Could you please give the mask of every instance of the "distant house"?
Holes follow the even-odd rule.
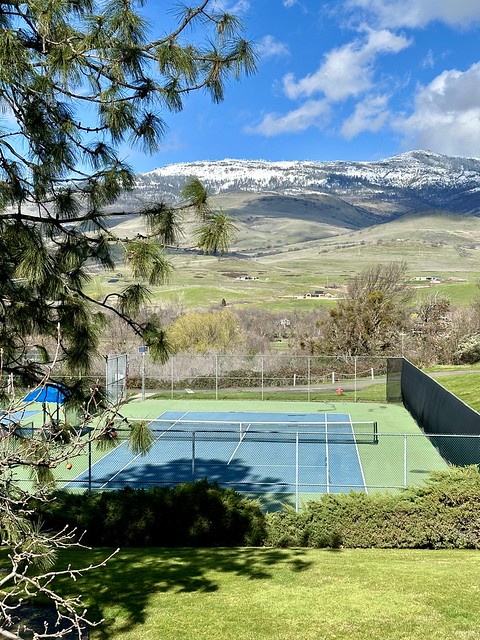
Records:
[[[440,278],[436,276],[418,276],[414,278],[415,281],[422,282],[427,282],[433,284],[442,282]]]

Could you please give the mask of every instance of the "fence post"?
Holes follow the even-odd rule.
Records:
[[[330,493],[329,469],[329,460],[328,437],[328,420],[325,424],[325,466],[326,488],[326,494]]]
[[[195,438],[196,432],[192,430],[192,459],[191,472],[192,482],[196,481],[195,480]]]
[[[218,400],[218,356],[216,353],[215,358],[215,399]]]
[[[354,359],[354,402],[358,401],[357,400],[357,356],[355,356]]]
[[[405,489],[407,487],[408,477],[407,453],[407,434],[404,434],[404,485]]]
[[[173,401],[174,395],[174,364],[175,356],[172,356],[171,359],[171,398]]]
[[[297,514],[299,511],[299,434],[297,430],[296,435],[296,441],[295,464],[295,508]]]
[[[263,402],[264,398],[264,358],[265,357],[261,356],[261,399]]]
[[[311,358],[312,357],[308,356],[307,363],[307,401],[310,401],[310,393],[311,391],[310,387],[311,381]]]
[[[88,492],[91,493],[92,487],[92,444],[91,439],[89,439],[88,444]]]

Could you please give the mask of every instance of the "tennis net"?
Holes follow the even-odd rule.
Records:
[[[293,442],[298,439],[303,442],[356,443],[378,444],[378,423],[374,421],[350,422],[301,421],[297,422],[249,421],[193,420],[184,419],[172,420],[156,419],[148,425],[156,439],[189,439],[192,432],[199,438],[207,440],[240,441],[248,440],[254,442]]]

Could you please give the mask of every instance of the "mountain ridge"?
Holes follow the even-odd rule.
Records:
[[[134,236],[139,230],[139,222],[136,212],[155,202],[179,202],[181,190],[191,176],[199,177],[212,197],[212,206],[228,211],[238,230],[231,249],[245,255],[294,251],[313,242],[321,246],[349,243],[376,243],[381,239],[418,238],[418,242],[441,242],[451,246],[480,246],[480,159],[446,156],[427,151],[411,151],[388,159],[371,162],[332,161],[326,162],[305,161],[223,160],[171,164],[137,176],[134,190],[123,194],[111,211],[124,213],[111,219],[119,232]],[[194,227],[186,215],[182,225],[185,233],[178,246],[189,248],[195,244]]]
[[[409,210],[435,208],[474,215],[480,215],[480,159],[449,156],[419,150],[407,152],[379,161],[278,161],[225,159],[223,160],[170,164],[136,176],[136,185],[130,197],[138,202],[155,200],[161,198],[170,201],[177,201],[182,188],[189,177],[196,176],[202,181],[211,195],[220,195],[233,192],[277,194],[306,197],[314,195],[328,195],[336,197],[353,206],[361,206],[370,213],[391,219]]]

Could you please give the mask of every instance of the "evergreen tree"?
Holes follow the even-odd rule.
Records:
[[[158,202],[142,211],[149,232],[135,239],[119,238],[108,223],[120,194],[134,185],[133,170],[119,157],[118,146],[128,144],[150,153],[159,147],[166,128],[165,115],[182,109],[184,99],[193,91],[206,91],[216,103],[223,99],[225,80],[255,71],[255,53],[242,35],[242,26],[235,16],[209,10],[210,0],[203,0],[195,7],[182,7],[171,24],[172,13],[162,7],[156,26],[147,24],[140,11],[142,0],[111,0],[101,4],[91,0],[14,0],[0,5],[0,98],[2,113],[0,121],[0,343],[4,380],[11,373],[25,385],[35,383],[44,373],[44,366],[25,357],[34,346],[45,364],[53,360],[49,348],[55,345],[59,325],[61,337],[58,359],[70,372],[81,374],[89,369],[109,313],[121,316],[150,348],[150,355],[163,361],[169,354],[164,331],[151,320],[136,322],[136,314],[149,297],[148,286],[163,283],[170,270],[162,248],[177,241],[179,209]],[[231,226],[225,215],[208,211],[205,194],[198,182],[185,194],[201,215],[201,243],[206,251],[225,251]],[[127,264],[136,283],[100,301],[88,296],[85,287],[90,278],[88,267],[93,264],[112,269],[119,255]],[[155,39],[146,37],[153,26],[161,35]]]
[[[58,574],[73,578],[81,572],[70,567],[60,572],[55,566],[56,551],[75,544],[75,532],[45,533],[37,523],[30,499],[49,500],[54,469],[95,445],[103,447],[114,445],[118,420],[128,426],[114,407],[102,413],[95,387],[86,395],[83,389],[67,388],[69,404],[82,400],[83,412],[75,422],[50,416],[39,431],[28,435],[14,418],[17,405],[11,383],[13,378],[23,386],[43,384],[54,374],[56,364],[75,375],[88,372],[110,314],[122,318],[161,361],[169,355],[164,331],[152,320],[139,321],[137,313],[149,298],[148,286],[163,283],[171,268],[162,250],[178,238],[180,213],[192,205],[197,212],[208,205],[204,188],[194,179],[184,206],[174,207],[156,202],[140,213],[146,222],[147,232],[132,239],[116,236],[109,221],[119,196],[134,185],[133,170],[119,157],[118,146],[128,144],[150,153],[161,145],[166,113],[181,110],[183,101],[192,91],[207,91],[215,102],[223,100],[225,80],[255,71],[255,57],[236,17],[210,10],[210,0],[200,0],[195,8],[183,7],[168,28],[172,13],[162,5],[155,25],[148,25],[141,13],[142,0],[8,0],[0,4],[0,397],[7,412],[0,419],[0,546],[6,549],[0,574],[0,636],[5,638],[82,636],[81,629],[90,623],[81,599],[61,596],[53,583]],[[112,269],[119,258],[128,265],[135,283],[99,301],[87,295],[91,265]],[[23,599],[35,599],[39,594],[53,605],[53,621],[34,632],[19,631],[13,626]],[[136,453],[144,453],[151,445],[151,434],[144,422],[130,426],[129,446]],[[211,212],[200,217],[201,225],[217,224],[212,247],[220,250],[226,246],[225,226]],[[19,485],[17,470],[31,470],[31,487]],[[146,36],[151,26],[161,34],[156,40]],[[28,357],[34,349],[38,358]]]
[[[406,262],[393,262],[370,265],[349,280],[345,297],[330,311],[328,320],[320,321],[318,327],[322,336],[313,342],[313,349],[315,353],[341,354],[349,356],[364,355],[386,355],[396,353],[400,333],[406,326],[406,305],[411,295],[411,291],[406,282]]]

